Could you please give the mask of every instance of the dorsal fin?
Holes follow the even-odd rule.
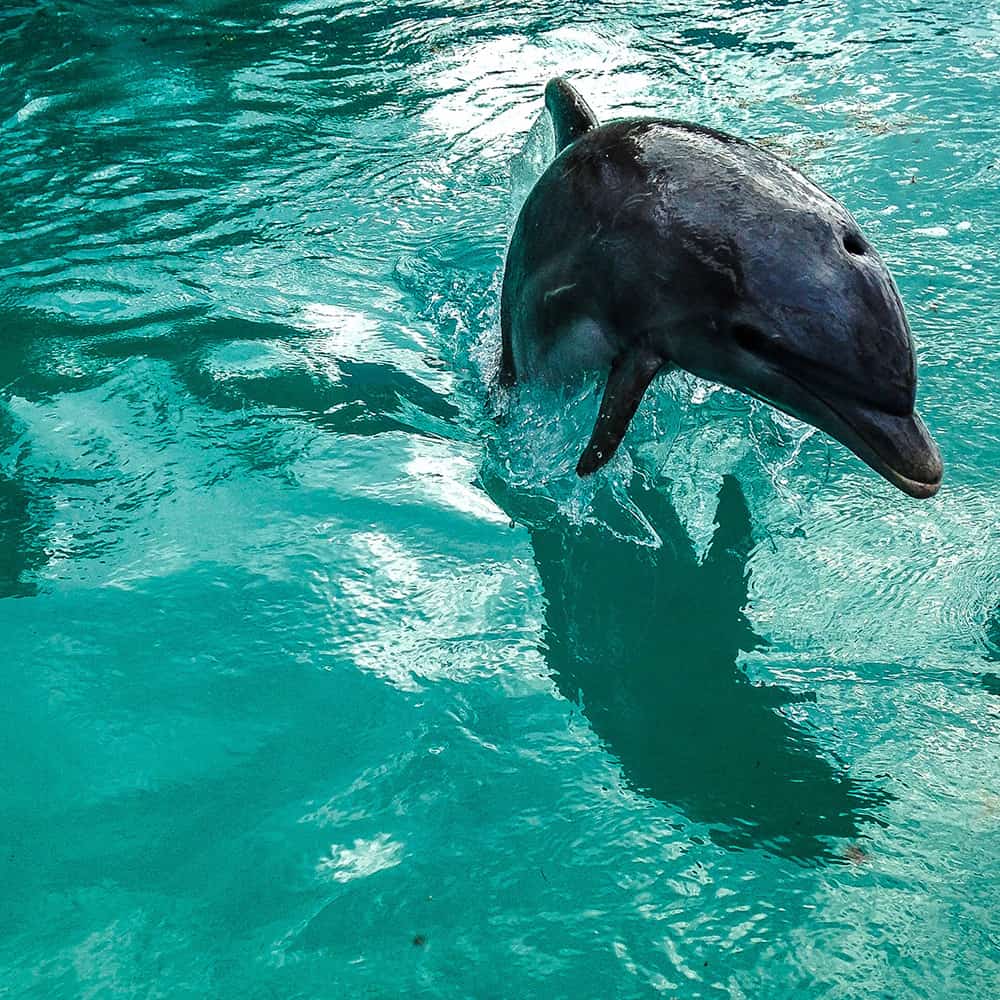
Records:
[[[557,153],[598,125],[596,116],[583,98],[565,79],[557,77],[549,81],[545,90],[545,104],[553,122],[556,140]]]

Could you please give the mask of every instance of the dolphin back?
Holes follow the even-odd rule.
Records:
[[[545,105],[552,119],[555,133],[557,153],[597,126],[598,121],[593,111],[579,93],[564,78],[553,78],[547,85],[545,91]]]

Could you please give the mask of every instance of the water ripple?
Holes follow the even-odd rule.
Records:
[[[1000,657],[997,293],[996,14],[988,6],[765,2],[491,5],[353,0],[204,0],[134,6],[41,0],[0,8],[0,606],[5,633],[0,876],[0,979],[11,996],[311,996],[377,994],[429,996],[984,997],[995,993],[996,664]],[[594,412],[594,385],[505,403],[495,392],[498,282],[511,218],[551,151],[540,91],[552,74],[570,75],[602,117],[664,113],[758,139],[846,201],[895,272],[917,341],[921,410],[946,455],[942,493],[922,505],[899,496],[830,440],[728,391],[675,375],[649,394],[624,451],[603,476],[581,483],[571,472]]]

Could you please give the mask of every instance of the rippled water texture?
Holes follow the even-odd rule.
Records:
[[[0,854],[0,995],[14,997],[385,997],[970,998],[999,995],[1000,495],[998,9],[995,2],[723,2],[707,4],[212,2],[128,5],[99,0],[8,1],[0,9]],[[594,409],[591,388],[570,401],[526,394],[499,421],[491,394],[499,278],[510,221],[539,164],[541,88],[553,73],[568,73],[601,116],[665,113],[760,139],[848,204],[896,274],[918,344],[921,410],[946,456],[946,484],[932,502],[909,501],[831,441],[732,393],[673,375],[648,396],[622,456],[585,484],[571,476]]]

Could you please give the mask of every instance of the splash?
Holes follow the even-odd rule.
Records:
[[[542,111],[537,117],[528,133],[523,145],[511,160],[511,181],[509,231],[512,231],[520,210],[532,188],[556,155],[555,137],[551,117],[547,111]]]

